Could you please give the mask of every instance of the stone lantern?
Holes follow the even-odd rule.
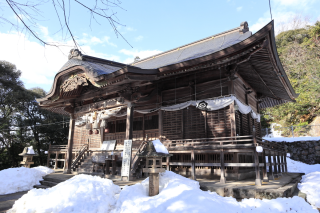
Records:
[[[19,154],[19,156],[23,156],[23,161],[20,162],[20,164],[27,168],[30,168],[30,165],[35,163],[31,160],[33,160],[33,156],[38,156],[38,155],[34,153],[33,149],[29,147],[30,148],[26,147],[25,147],[22,153]],[[30,150],[28,153],[28,149],[30,149]],[[32,149],[32,152],[29,152],[31,151]]]
[[[152,141],[148,141],[146,147],[141,153],[137,154],[138,157],[146,158],[146,168],[142,168],[144,173],[149,173],[149,196],[154,196],[158,194],[159,194],[159,174],[160,172],[164,172],[165,170],[162,166],[162,158],[172,156],[172,154],[167,154],[159,152],[156,151]]]

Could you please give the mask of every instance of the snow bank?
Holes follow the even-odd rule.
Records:
[[[274,137],[276,138],[263,137],[264,141],[265,140],[276,142],[289,142],[306,141],[316,141],[320,140],[320,137],[293,137],[295,138],[289,137]]]
[[[113,184],[111,180],[101,178],[96,176],[82,175],[78,175],[51,188],[45,189],[33,189],[16,201],[13,207],[9,212],[13,213],[38,212],[59,212],[63,213],[72,212],[110,212],[116,203],[116,194],[120,193],[121,190],[119,186]]]
[[[156,151],[159,152],[167,154],[169,154],[169,153],[165,146],[163,145],[159,139],[152,141]]]
[[[292,160],[289,158],[287,158],[288,172],[299,172],[307,174],[303,176],[302,177],[301,183],[298,184],[298,188],[304,193],[307,194],[307,201],[312,205],[318,208],[320,208],[320,164],[310,165],[297,161]]]
[[[307,201],[312,205],[318,208],[320,208],[320,171],[316,171],[318,172],[313,172],[303,176],[301,182],[303,182],[298,184],[298,188],[304,193],[307,194]]]
[[[39,167],[34,167],[30,169],[34,169],[42,172],[46,174],[49,174],[54,172],[55,171],[47,167],[43,166],[37,166]]]
[[[297,161],[295,161],[287,157],[287,162],[288,172],[300,173],[304,173],[306,174],[317,171],[320,171],[320,164],[310,165]]]
[[[164,173],[160,174],[160,191],[159,195],[152,197],[148,197],[148,178],[140,184],[125,187],[120,194],[116,207],[111,213],[123,212],[121,213],[130,212],[213,212],[255,212],[259,213],[282,212],[318,212],[300,197],[286,198],[278,198],[273,200],[245,199],[241,202],[237,202],[233,197],[222,197],[215,193],[200,190],[200,187],[198,182],[183,177],[172,172],[167,171]]]
[[[17,168],[11,168],[3,170],[0,171],[0,195],[7,194],[9,194],[21,191],[26,191],[32,189],[34,185],[40,184],[39,181],[44,179],[41,178],[47,174],[54,172],[50,169],[46,167],[40,166],[41,167],[27,168],[23,167]]]

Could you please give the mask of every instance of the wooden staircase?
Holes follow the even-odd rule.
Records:
[[[35,188],[42,189],[50,188],[54,186],[71,178],[75,176],[73,175],[69,175],[56,173],[52,173],[52,174],[47,175],[42,178],[45,180],[40,181],[41,185],[36,185],[32,186]]]
[[[141,178],[143,173],[142,172],[143,167],[146,165],[146,159],[144,158],[138,157],[137,154],[144,150],[146,146],[146,143],[144,142],[142,142],[136,153],[136,154],[133,158],[131,164],[130,176],[137,179]]]

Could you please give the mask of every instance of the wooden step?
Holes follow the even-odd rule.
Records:
[[[40,181],[41,185],[47,186],[51,187],[57,185],[58,183],[57,182],[45,181]]]
[[[52,188],[50,186],[42,185],[34,185],[33,188],[42,189]]]

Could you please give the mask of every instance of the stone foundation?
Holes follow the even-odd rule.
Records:
[[[319,164],[320,162],[320,141],[302,141],[298,142],[294,142],[288,143],[290,142],[284,142],[285,145],[287,150],[287,153],[290,153],[290,158],[294,160],[302,162],[308,164]]]

